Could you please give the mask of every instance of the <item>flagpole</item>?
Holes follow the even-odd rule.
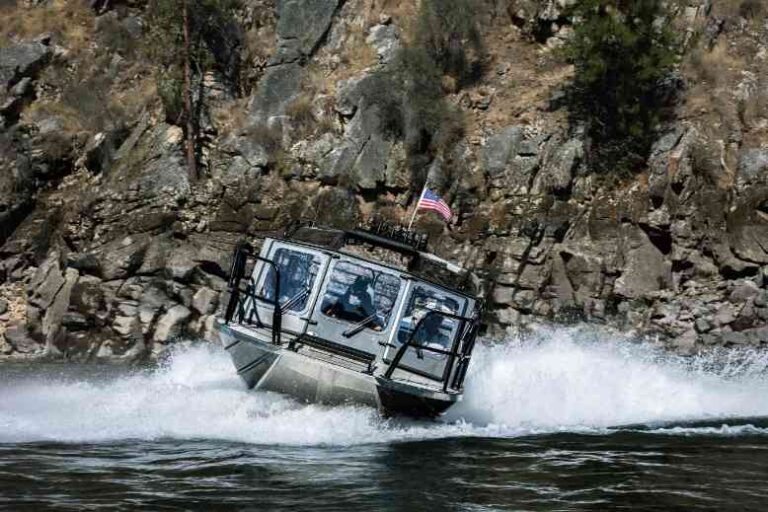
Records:
[[[427,188],[426,182],[421,192],[418,200],[417,201],[416,206],[413,213],[408,226],[408,230],[410,231],[416,216],[420,202]]]

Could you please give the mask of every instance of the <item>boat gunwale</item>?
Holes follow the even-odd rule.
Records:
[[[257,330],[241,324],[233,326],[221,321],[218,326],[220,330],[224,328],[228,329],[230,335],[236,338],[238,342],[247,342],[281,356],[296,357],[310,361],[315,364],[343,373],[356,376],[371,381],[378,386],[382,380],[382,376],[371,373],[359,371],[296,351],[290,350],[287,346],[279,345],[273,345],[261,339],[256,335],[250,333]],[[401,390],[406,391],[412,395],[438,400],[454,402],[459,401],[463,392],[450,392],[425,386],[418,383],[397,381],[385,379],[389,382],[395,382]],[[345,358],[342,354],[330,353],[338,357]],[[233,346],[237,343],[233,343],[228,346]]]

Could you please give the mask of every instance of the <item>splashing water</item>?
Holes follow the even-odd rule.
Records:
[[[623,425],[651,425],[658,433],[683,434],[694,432],[717,435],[768,433],[768,429],[748,425],[680,426],[681,422],[768,417],[768,354],[757,352],[733,352],[682,359],[643,346],[592,338],[575,329],[542,330],[533,338],[478,346],[462,401],[439,423],[382,420],[374,410],[362,407],[329,407],[301,404],[275,393],[247,391],[236,375],[227,354],[218,347],[199,345],[178,350],[166,365],[154,371],[97,380],[78,380],[44,377],[29,369],[30,377],[0,381],[0,442],[53,440],[66,442],[164,438],[229,440],[260,444],[341,445],[462,436],[511,436],[560,431],[601,432]]]

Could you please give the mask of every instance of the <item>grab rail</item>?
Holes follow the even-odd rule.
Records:
[[[270,302],[273,307],[273,318],[271,330],[273,344],[280,345],[281,341],[282,319],[282,309],[279,303],[280,291],[280,271],[274,261],[250,254],[248,246],[240,245],[235,250],[231,267],[228,285],[230,292],[230,297],[225,314],[225,322],[230,323],[234,317],[235,311],[239,306],[239,323],[243,322],[244,318],[246,301],[241,301],[241,294],[253,300],[251,315],[255,312],[257,316],[257,322],[261,325],[256,308],[256,300]],[[270,265],[274,272],[274,297],[270,299],[264,296],[255,294],[252,290],[254,283],[250,283],[244,292],[240,290],[240,281],[244,276],[248,258]]]
[[[423,350],[448,356],[448,361],[444,369],[440,381],[443,385],[444,393],[448,388],[448,381],[457,357],[461,358],[456,370],[461,370],[465,374],[477,330],[479,323],[476,316],[471,318],[430,309],[417,323],[407,340],[401,346],[384,374],[384,378],[391,379],[394,371],[398,368],[405,353],[411,347],[419,350]],[[438,315],[446,318],[458,320],[460,323],[455,333],[450,351],[414,343],[414,339],[421,326],[431,315]],[[456,373],[451,384],[452,389],[459,390],[463,382],[463,374],[459,380]],[[460,341],[466,341],[460,355],[458,351]],[[464,328],[469,324],[469,329]]]

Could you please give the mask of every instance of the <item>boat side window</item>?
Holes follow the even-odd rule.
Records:
[[[397,276],[346,261],[339,261],[335,266],[329,280],[321,307],[322,313],[326,316],[359,325],[364,328],[379,331],[386,329],[389,319],[400,289],[400,280]]]
[[[319,269],[319,261],[312,254],[279,247],[274,253],[271,259],[279,270],[280,280],[279,290],[280,294],[279,301],[284,310],[298,312],[303,310],[306,306]],[[273,302],[275,295],[275,283],[274,270],[270,265],[265,265],[266,271],[259,294]]]
[[[401,344],[406,342],[420,320],[425,317],[430,310],[440,311],[452,314],[459,314],[463,300],[424,286],[416,285],[411,292],[404,315],[400,322],[397,339]],[[458,326],[457,320],[434,314],[428,317],[421,325],[413,341],[418,345],[429,346],[449,351],[454,331]]]

